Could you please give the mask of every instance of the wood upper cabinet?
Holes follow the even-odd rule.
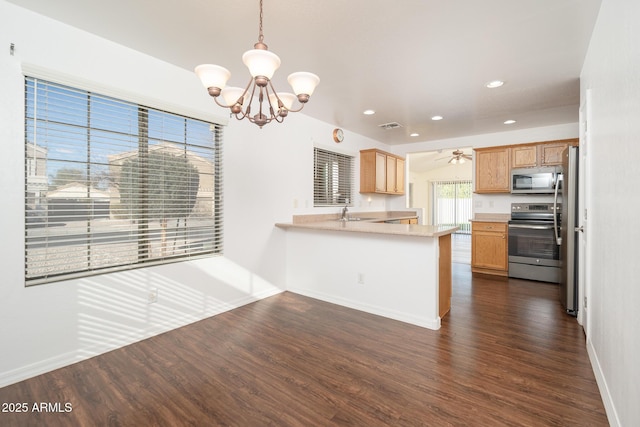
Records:
[[[510,167],[511,147],[493,147],[491,148],[481,148],[475,150],[475,193],[508,193],[510,190]]]
[[[482,222],[474,221],[472,224],[472,272],[507,276],[508,272],[508,231],[506,223],[494,222]]]
[[[550,143],[546,144],[539,145],[540,162],[540,166],[544,166],[560,165],[563,163],[562,154],[563,152],[569,144],[565,143]]]
[[[395,191],[396,193],[401,194],[405,194],[405,160],[401,158],[397,157],[395,158],[396,166]]]
[[[511,168],[517,168],[536,167],[562,165],[562,153],[566,147],[577,143],[577,139],[554,141],[531,144],[524,144],[511,147]]]
[[[369,149],[360,151],[360,193],[398,194],[399,195],[404,194],[405,190],[405,162],[404,158],[376,149]]]
[[[511,148],[511,167],[514,168],[529,167],[533,167],[537,166],[538,162],[538,147],[535,145],[527,145],[525,146],[515,146]]]

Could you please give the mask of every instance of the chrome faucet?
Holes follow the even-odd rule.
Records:
[[[341,218],[339,218],[343,221],[347,221],[348,219],[348,205],[344,205],[346,206],[342,209]]]

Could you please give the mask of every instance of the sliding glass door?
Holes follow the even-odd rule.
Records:
[[[460,227],[458,233],[470,234],[470,220],[472,216],[472,186],[470,180],[462,180],[460,181],[437,181],[433,182],[432,224],[437,225],[457,226]]]

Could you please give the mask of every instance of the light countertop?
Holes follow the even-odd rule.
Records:
[[[505,223],[509,221],[511,216],[509,213],[504,214],[502,213],[476,213],[471,221],[484,222],[498,222]]]
[[[413,224],[389,224],[379,221],[385,221],[412,218],[417,216],[409,212],[395,212],[382,215],[371,213],[359,213],[351,214],[351,218],[368,218],[358,221],[340,221],[336,215],[330,215],[331,219],[323,218],[318,218],[314,221],[310,221],[294,217],[294,221],[289,223],[277,223],[276,227],[284,229],[302,229],[336,231],[345,231],[359,233],[390,234],[406,236],[427,237],[438,237],[455,232],[459,227],[425,225]]]

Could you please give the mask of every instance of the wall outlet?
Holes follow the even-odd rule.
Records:
[[[157,288],[153,288],[149,290],[148,297],[148,302],[149,304],[156,303],[158,300],[158,290]]]
[[[364,284],[365,282],[364,274],[362,273],[358,273],[358,284]]]

